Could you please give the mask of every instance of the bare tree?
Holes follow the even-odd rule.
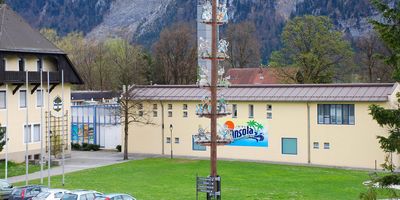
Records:
[[[124,128],[124,151],[123,149],[124,160],[128,160],[129,132],[129,126],[135,124],[153,124],[150,117],[150,109],[146,109],[145,104],[147,103],[140,99],[141,92],[142,93],[144,88],[140,88],[134,85],[132,86],[128,86],[128,90],[124,84],[123,88],[123,92],[120,101],[120,106],[121,122]]]
[[[367,35],[360,38],[356,41],[356,44],[359,49],[356,58],[361,65],[360,68],[361,72],[360,73],[364,79],[370,82],[391,81],[391,76],[393,69],[390,69],[391,67],[384,63],[383,59],[382,59],[381,55],[389,55],[388,50],[380,40],[374,31]]]
[[[158,69],[161,74],[159,76],[159,82],[166,84],[192,84],[196,82],[197,62],[197,48],[196,39],[193,28],[192,29],[188,23],[177,23],[163,30],[160,35],[160,39],[153,46],[156,63]]]
[[[233,24],[228,26],[227,33],[226,32],[227,39],[230,45],[229,50],[229,59],[226,60],[229,64],[229,67],[234,68],[257,67],[260,65],[261,58],[260,55],[260,42],[256,35],[256,29],[254,23],[245,21],[247,22],[242,22],[238,24]]]

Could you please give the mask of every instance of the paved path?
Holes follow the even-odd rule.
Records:
[[[123,162],[123,154],[119,152],[111,151],[86,152],[83,151],[72,151],[71,158],[65,160],[65,173],[73,172],[87,169],[110,165]],[[8,181],[12,183],[21,182],[25,181],[25,175],[20,176],[10,177],[9,176]],[[58,175],[62,175],[62,166],[51,168],[50,172],[51,176]],[[30,174],[29,175],[29,180],[40,179],[40,171]],[[45,178],[47,175],[47,169],[43,173]]]

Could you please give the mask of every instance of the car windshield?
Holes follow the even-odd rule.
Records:
[[[20,188],[16,188],[18,189],[14,189],[12,192],[12,195],[15,196],[20,196],[22,192],[22,189]]]
[[[78,196],[79,195],[68,193],[67,193],[63,195],[62,200],[77,200]]]
[[[37,197],[42,198],[46,198],[51,194],[48,192],[42,192],[38,194]]]

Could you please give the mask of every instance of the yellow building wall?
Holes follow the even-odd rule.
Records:
[[[24,160],[25,145],[24,140],[24,133],[23,129],[26,122],[26,108],[20,108],[20,90],[26,90],[25,84],[13,95],[13,91],[16,86],[12,84],[8,84],[8,90],[6,90],[6,85],[0,86],[0,91],[5,91],[8,99],[8,104],[6,109],[0,109],[0,123],[4,126],[6,123],[7,110],[8,108],[8,124],[7,128],[9,140],[8,145],[9,159],[19,162]],[[29,124],[41,124],[41,109],[37,105],[37,89],[32,95],[31,92],[34,86],[30,85],[27,93],[28,101],[28,118]],[[71,84],[64,84],[64,108],[69,117],[68,122],[68,127],[66,131],[68,139],[68,148],[70,145],[70,114]],[[50,109],[52,113],[57,116],[61,116],[61,111],[57,112],[53,110],[53,101],[57,96],[62,97],[62,93],[61,84],[58,84],[50,94]],[[7,70],[14,69],[18,70],[18,57],[14,56],[8,56],[6,62]],[[30,71],[37,71],[36,64],[37,58],[33,56],[29,57],[25,57],[27,69]],[[33,142],[28,145],[29,155],[39,154],[41,143],[39,142]],[[43,132],[46,131],[46,121],[45,114],[47,110],[47,93],[45,91],[44,95],[43,120]],[[54,71],[56,68],[52,62],[45,59],[44,62],[44,69]],[[5,159],[6,146],[0,154],[1,159]],[[43,87],[44,91],[48,88],[44,82]],[[44,140],[44,148],[46,148],[45,139]],[[46,133],[44,137],[48,137]]]
[[[376,135],[386,135],[386,129],[379,126],[369,114],[368,106],[373,102],[315,102],[311,103],[301,102],[229,102],[230,109],[233,104],[237,104],[238,110],[237,119],[230,116],[218,119],[218,124],[224,124],[227,120],[231,120],[235,123],[243,125],[248,121],[253,119],[267,127],[268,147],[219,146],[218,151],[218,158],[252,160],[307,164],[309,159],[311,164],[346,167],[369,168],[379,168],[384,161],[385,153],[381,150]],[[160,102],[146,102],[144,108],[150,112],[153,125],[145,125],[131,124],[129,131],[128,153],[162,154],[164,149],[164,154],[169,155],[171,151],[171,145],[166,143],[166,138],[170,136],[170,124],[173,124],[172,139],[172,149],[174,155],[185,156],[209,157],[209,146],[205,152],[192,150],[192,135],[196,134],[199,126],[210,130],[210,121],[206,118],[200,118],[195,115],[196,106],[201,101],[170,101],[162,102],[164,109],[164,148],[162,144],[162,115]],[[317,123],[317,104],[355,104],[355,125],[326,125]],[[297,155],[282,155],[282,138],[297,138]],[[153,103],[158,104],[157,108],[158,116],[153,118],[151,112]],[[272,119],[267,119],[267,104],[272,105]],[[183,103],[188,105],[188,118],[183,118]],[[308,142],[308,105],[310,109],[310,141]],[[249,118],[249,104],[254,105],[254,118]],[[168,117],[168,104],[172,104],[172,117]],[[313,149],[313,142],[319,142],[319,149]],[[324,149],[324,142],[330,143],[330,149]],[[388,103],[377,103],[386,107],[392,106]],[[179,138],[179,144],[174,143],[175,137]],[[397,155],[394,160],[397,165],[399,159]],[[310,150],[310,156],[307,155]]]

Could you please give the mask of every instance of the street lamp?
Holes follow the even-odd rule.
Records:
[[[171,148],[170,146],[171,150],[171,156],[170,154],[172,160],[173,158],[173,151],[172,136],[173,126],[174,125],[170,124],[170,144]]]

